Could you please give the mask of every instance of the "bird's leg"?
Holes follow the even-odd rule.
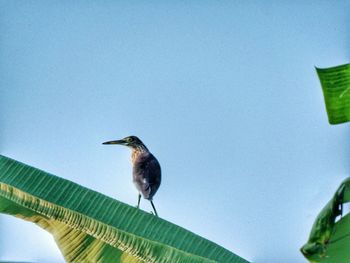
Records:
[[[152,206],[155,214],[155,216],[159,217],[158,216],[158,215],[155,207],[152,200],[150,200]]]
[[[141,196],[141,193],[140,195],[139,193],[138,198],[137,208],[139,208]]]

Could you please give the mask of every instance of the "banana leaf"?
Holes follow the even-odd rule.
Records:
[[[218,245],[189,231],[164,220],[77,184],[24,164],[4,156],[0,156],[0,212],[14,216],[34,223],[52,234],[59,248],[67,262],[184,262],[221,262],[246,263],[249,262]]]
[[[350,177],[343,181],[331,199],[321,211],[317,217],[312,227],[308,241],[301,249],[301,251],[306,258],[312,263],[316,263],[320,262],[325,263],[343,263],[350,262],[350,213],[343,215],[344,211],[344,204],[350,202]]]
[[[328,118],[330,124],[337,124],[346,122],[350,121],[350,64],[343,65],[334,67],[321,69],[322,68],[316,68],[321,84],[323,92]]]

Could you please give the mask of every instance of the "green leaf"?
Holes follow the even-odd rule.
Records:
[[[313,263],[319,262],[326,263],[335,263],[350,262],[350,214],[343,216],[343,205],[348,202],[350,202],[350,176],[339,187],[332,198],[322,210],[317,217],[313,225],[308,241],[301,249],[301,251],[308,260]]]
[[[343,65],[324,69],[316,68],[321,84],[324,96],[328,118],[330,124],[337,124],[346,122],[350,121],[350,64]]]
[[[214,243],[171,223],[74,183],[0,155],[0,212],[12,215],[35,223],[52,234],[58,246],[67,262],[202,262],[223,262],[246,263],[247,261]]]

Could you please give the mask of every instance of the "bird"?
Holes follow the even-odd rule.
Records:
[[[104,145],[123,145],[128,147],[132,150],[131,156],[132,168],[132,172],[133,182],[138,191],[138,202],[136,207],[139,208],[140,204],[141,194],[145,200],[149,200],[152,206],[155,216],[159,217],[153,202],[153,198],[158,190],[161,183],[161,169],[160,165],[158,161],[155,157],[148,149],[144,143],[136,136],[129,136],[119,140],[108,141],[101,143]]]

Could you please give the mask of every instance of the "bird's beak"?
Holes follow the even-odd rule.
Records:
[[[101,143],[105,145],[114,144],[125,145],[126,143],[126,141],[124,140],[116,140],[112,141],[109,141]]]

